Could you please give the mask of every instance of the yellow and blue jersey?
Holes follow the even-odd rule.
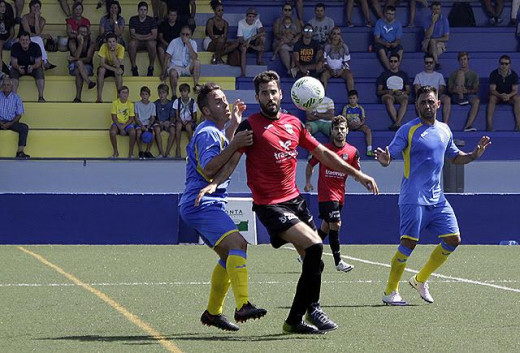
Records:
[[[203,170],[208,163],[216,156],[220,154],[229,143],[223,131],[219,130],[213,121],[206,120],[198,125],[191,140],[186,148],[187,154],[186,175],[185,190],[178,205],[186,204],[193,205],[196,197],[201,189],[208,185],[212,181],[208,177],[204,175]],[[227,188],[230,178],[217,187],[219,188],[212,194],[203,196],[201,203],[208,202],[226,202],[227,192]]]
[[[389,146],[390,155],[395,158],[402,154],[404,161],[404,174],[401,185],[399,204],[434,205],[446,201],[440,185],[441,175],[445,157],[451,159],[458,155],[460,151],[453,142],[453,136],[449,126],[436,120],[434,125],[424,125],[419,117],[400,127]]]

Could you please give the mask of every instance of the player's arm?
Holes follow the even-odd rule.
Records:
[[[244,102],[238,99],[233,103],[233,109],[231,119],[226,128],[226,136],[229,141],[232,141],[236,131],[242,120],[243,113],[246,109],[247,108]]]
[[[243,154],[237,151],[231,157],[226,164],[221,167],[218,172],[213,179],[212,182],[205,187],[201,189],[195,200],[195,206],[199,206],[199,204],[205,194],[210,194],[214,192],[219,185],[229,178],[235,169],[239,162],[242,155]],[[236,134],[239,134],[248,131],[242,131]]]
[[[202,169],[202,171],[207,178],[212,180],[212,184],[214,183],[218,175],[220,175],[220,170],[224,168],[226,163],[232,158],[238,149],[252,145],[253,141],[253,132],[249,130],[245,130],[237,133],[231,141],[229,145],[220,153],[211,159]],[[220,181],[215,185],[217,186],[226,180],[231,174],[234,169],[235,165],[229,174],[223,179],[219,178]]]
[[[460,151],[458,155],[454,157],[451,161],[454,164],[467,164],[481,157],[487,148],[491,144],[490,137],[486,136],[483,136],[475,148],[471,153],[467,153]]]
[[[304,188],[304,191],[308,192],[313,190],[314,189],[312,184],[311,182],[311,178],[313,173],[314,165],[313,165],[309,162],[308,161],[306,168],[305,174],[306,180],[306,184]]]
[[[322,145],[318,145],[311,153],[319,162],[324,164],[328,167],[334,170],[342,172],[354,177],[354,178],[374,194],[379,194],[379,192],[377,184],[373,178],[356,169],[347,163],[343,160],[336,154],[331,151]]]
[[[388,167],[390,164],[392,160],[392,158],[389,151],[389,147],[387,146],[384,150],[379,147],[374,151],[375,155],[375,159],[384,167]]]

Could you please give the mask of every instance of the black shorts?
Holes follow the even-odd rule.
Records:
[[[115,72],[111,70],[105,70],[104,78],[109,77],[115,77]],[[124,74],[124,65],[120,65],[120,67],[123,71]]]
[[[267,205],[257,205],[253,203],[253,208],[262,224],[265,226],[270,236],[271,245],[277,249],[288,242],[279,237],[279,234],[287,230],[299,222],[303,222],[314,230],[316,230],[313,217],[308,209],[307,204],[301,195],[300,195],[293,199],[282,203]]]
[[[341,221],[341,211],[343,206],[337,201],[329,201],[325,202],[319,202],[319,218],[320,218],[329,223],[336,223]]]

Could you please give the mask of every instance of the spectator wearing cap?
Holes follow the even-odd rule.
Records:
[[[23,159],[27,159],[31,157],[24,153],[29,127],[25,124],[20,122],[21,117],[24,112],[23,104],[21,99],[17,94],[12,91],[13,85],[11,78],[4,76],[1,86],[0,101],[0,130],[11,130],[16,132],[19,134],[18,145],[18,149],[16,154],[16,158]]]
[[[253,7],[247,8],[246,18],[239,21],[237,33],[238,40],[240,44],[241,58],[241,76],[244,77],[246,69],[246,58],[247,52],[256,51],[257,53],[257,65],[264,65],[263,60],[265,33],[262,23],[258,18],[257,10]]]

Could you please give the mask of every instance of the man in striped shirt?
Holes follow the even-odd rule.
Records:
[[[12,91],[13,86],[11,78],[5,75],[1,85],[0,102],[0,130],[11,130],[17,132],[19,135],[18,146],[18,150],[16,154],[16,158],[23,159],[27,159],[31,157],[24,153],[29,127],[25,124],[19,122],[24,111],[23,103],[18,95]]]

